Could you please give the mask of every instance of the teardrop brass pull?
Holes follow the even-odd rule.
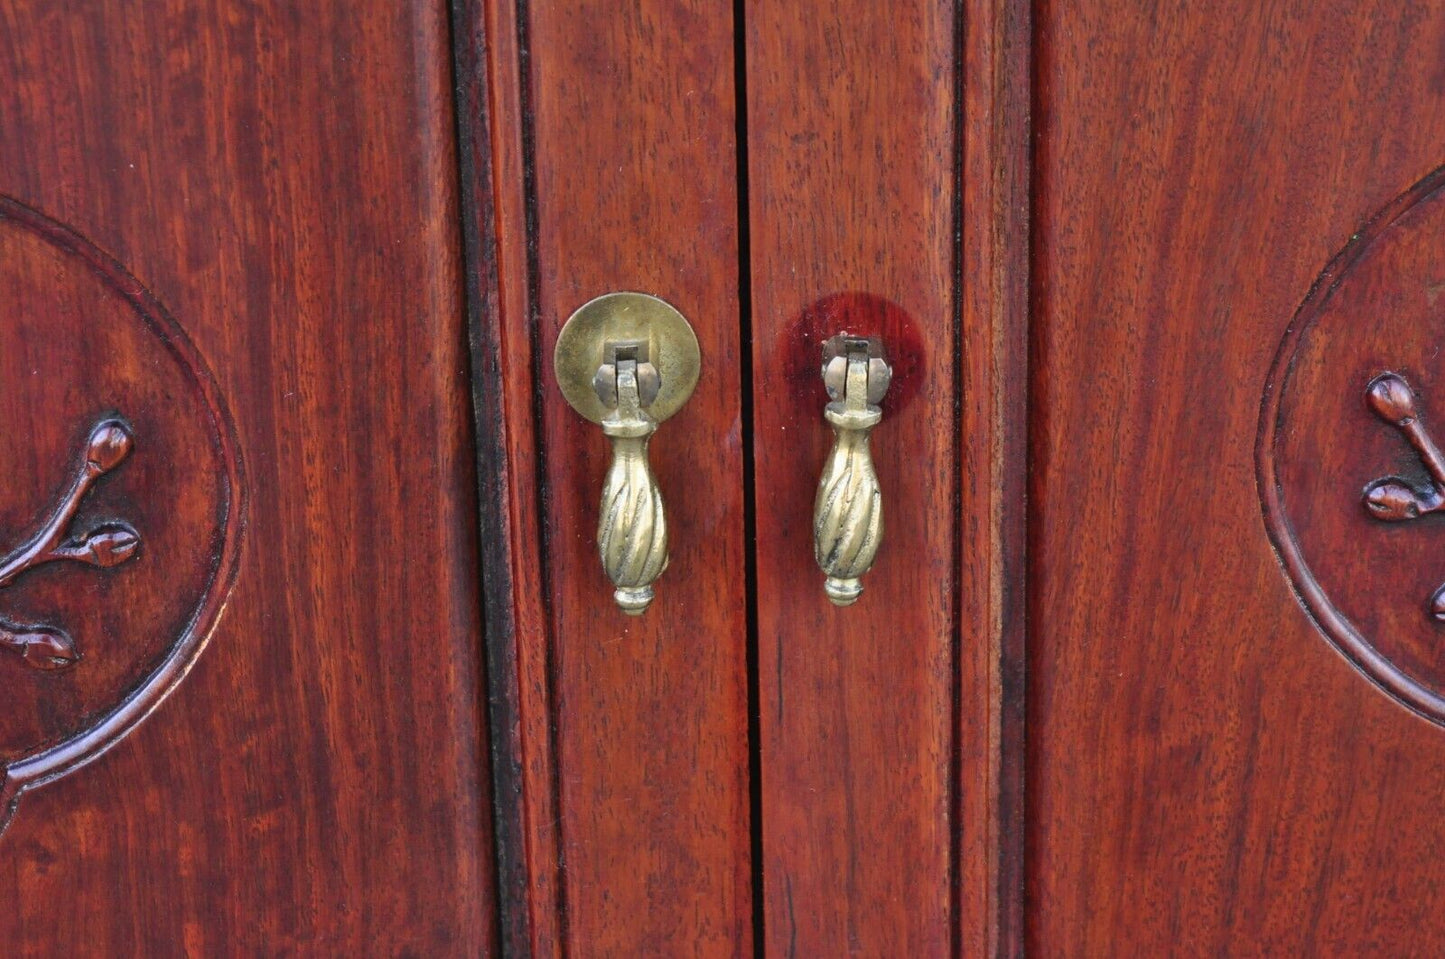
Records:
[[[622,292],[600,296],[581,307],[565,324],[555,346],[554,366],[558,384],[570,404],[585,418],[600,425],[612,444],[612,461],[604,481],[596,540],[604,569],[615,588],[614,598],[625,614],[640,615],[654,599],[653,584],[668,565],[668,530],[662,495],[648,460],[648,444],[659,423],[676,413],[691,395],[699,375],[700,352],[695,334],[685,318],[666,302],[646,294]]]
[[[876,338],[868,339],[839,334],[825,343],[822,376],[831,399],[823,414],[834,430],[835,439],[820,480],[813,515],[815,560],[826,575],[825,590],[830,600],[839,607],[852,605],[863,592],[861,578],[873,565],[883,533],[882,495],[872,459],[868,436],[883,417],[879,405],[891,382],[892,369],[883,357],[882,345]]]

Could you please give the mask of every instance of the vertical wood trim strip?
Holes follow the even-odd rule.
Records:
[[[964,480],[961,546],[960,779],[959,955],[1018,956],[1023,950],[1025,712],[1024,653],[1026,634],[1029,295],[1032,79],[1032,15],[1028,0],[964,0],[961,266],[962,467]]]
[[[568,5],[531,3],[521,52],[523,109],[533,135],[536,283],[531,307],[540,332],[543,450],[548,615],[553,633],[552,715],[566,885],[563,931],[570,949],[589,954],[737,955],[751,939],[744,510],[742,488],[733,22],[728,6],[700,0],[581,1]],[[670,566],[646,615],[632,619],[619,612],[597,558],[597,500],[610,455],[604,438],[563,403],[550,369],[550,349],[568,314],[600,293],[619,290],[647,291],[670,302],[692,322],[703,359],[698,389],[677,416],[663,425],[649,451],[673,531]]]
[[[790,7],[753,1],[746,5],[749,194],[755,385],[754,429],[762,819],[766,947],[780,955],[949,955],[959,938],[955,900],[959,618],[956,577],[959,560],[958,303],[959,2],[922,0],[884,6],[860,0]],[[860,602],[841,611],[830,604],[813,553],[811,520],[820,473],[833,437],[822,415],[826,397],[819,376],[822,340],[843,331],[881,337],[896,370],[872,444],[887,530]]]
[[[502,950],[508,956],[558,956],[564,954],[564,902],[550,717],[552,690],[536,677],[550,677],[550,632],[543,599],[547,594],[541,528],[540,447],[536,442],[536,370],[532,248],[534,227],[527,205],[528,166],[521,18],[526,14],[518,0],[454,0],[453,23],[456,56],[474,406],[477,418],[483,587],[495,789]]]

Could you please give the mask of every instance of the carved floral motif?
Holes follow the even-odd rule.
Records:
[[[100,479],[121,465],[133,450],[134,440],[125,424],[116,419],[106,419],[92,427],[84,452],[74,467],[69,487],[33,536],[0,561],[0,590],[11,585],[27,572],[45,563],[67,561],[100,568],[115,567],[135,557],[140,547],[140,536],[130,524],[122,522],[104,522],[77,536],[70,530],[82,502]],[[17,625],[0,615],[0,648],[19,655],[25,664],[35,669],[54,670],[69,667],[81,658],[74,641],[63,629],[48,625]]]
[[[1401,478],[1393,476],[1375,480],[1364,489],[1364,506],[1374,518],[1390,522],[1410,521],[1445,508],[1445,459],[1422,419],[1415,394],[1406,380],[1397,373],[1387,372],[1375,378],[1367,387],[1366,398],[1375,414],[1399,430],[1418,454],[1430,477],[1429,486],[1418,487]],[[1445,622],[1445,584],[1430,596],[1430,611],[1436,620]]]

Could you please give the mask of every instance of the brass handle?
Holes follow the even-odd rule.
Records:
[[[603,486],[597,541],[604,568],[615,587],[614,599],[625,612],[636,615],[644,611],[654,598],[653,584],[668,564],[667,527],[662,497],[648,459],[648,443],[658,424],[643,408],[636,346],[622,347],[633,355],[616,360],[617,344],[608,344],[615,356],[598,371],[598,392],[611,391],[617,405],[602,422],[602,429],[611,441],[613,458]],[[643,375],[656,370],[645,360],[641,368]],[[613,380],[606,387],[603,379]]]
[[[559,386],[570,404],[584,417],[600,426],[612,445],[612,460],[604,481],[596,541],[604,570],[614,586],[614,599],[625,614],[640,615],[654,599],[654,583],[668,565],[668,530],[662,495],[648,459],[648,444],[659,423],[676,413],[692,394],[698,378],[700,357],[696,337],[686,319],[666,302],[643,293],[608,293],[582,306],[564,325],[554,351],[554,366]]]
[[[883,533],[882,494],[872,460],[869,442],[870,431],[883,419],[879,404],[891,383],[892,370],[884,358],[880,341],[841,334],[830,339],[824,346],[823,378],[832,401],[825,407],[824,416],[834,429],[834,444],[823,469],[815,502],[813,519],[815,559],[826,576],[824,589],[832,603],[841,607],[854,604],[864,590],[860,579],[873,565]]]

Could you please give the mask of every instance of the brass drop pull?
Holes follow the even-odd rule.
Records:
[[[675,414],[692,394],[699,375],[700,354],[696,336],[685,318],[668,303],[644,293],[618,292],[599,297],[582,306],[565,324],[555,345],[554,366],[558,384],[569,403],[585,418],[600,425],[612,444],[612,460],[604,481],[596,542],[604,569],[615,588],[614,598],[625,614],[640,615],[654,599],[653,584],[668,565],[668,531],[663,499],[648,459],[648,442],[660,423]]]
[[[852,605],[862,593],[861,578],[873,565],[883,533],[882,497],[869,446],[869,434],[882,418],[880,404],[891,382],[892,370],[884,357],[879,339],[839,335],[824,344],[822,376],[831,400],[823,414],[834,429],[835,439],[820,479],[813,516],[815,558],[826,577],[824,588],[830,600],[839,607]]]

